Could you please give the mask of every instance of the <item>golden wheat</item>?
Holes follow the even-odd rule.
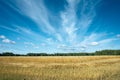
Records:
[[[47,57],[0,57],[0,80],[120,80],[120,56],[49,56]]]

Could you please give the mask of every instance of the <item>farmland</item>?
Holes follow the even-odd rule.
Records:
[[[120,56],[43,56],[37,57],[21,56],[15,57],[14,55],[13,57],[9,56],[3,57],[5,56],[1,56],[0,59],[0,80],[120,80]]]

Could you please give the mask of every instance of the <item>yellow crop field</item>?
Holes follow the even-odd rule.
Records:
[[[21,57],[0,57],[0,80],[120,80],[120,56],[53,56],[29,57],[25,57],[19,56]]]

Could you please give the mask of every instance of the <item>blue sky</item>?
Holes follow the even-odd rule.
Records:
[[[30,52],[44,52],[48,53],[63,52],[93,52],[97,50],[110,49],[120,49],[120,4],[120,0],[0,0],[0,52],[10,51],[11,52],[18,53],[22,54]]]

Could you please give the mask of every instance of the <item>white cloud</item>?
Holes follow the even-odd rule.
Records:
[[[0,39],[1,38],[3,43],[15,44],[16,42],[9,39],[5,36],[4,35],[0,35]]]
[[[91,49],[95,50],[95,49],[99,48],[103,47],[101,48],[105,48],[105,46],[108,47],[108,45],[112,44],[113,41],[118,40],[118,39],[112,36],[111,38],[106,38],[108,37],[104,34],[108,34],[106,33],[91,33],[91,34],[85,37],[80,43],[76,44],[75,45],[75,46],[80,48],[82,51],[82,47],[83,45],[83,49],[87,51],[89,51]],[[85,49],[84,47],[85,45]],[[94,46],[96,47],[93,47]]]
[[[85,36],[84,35],[88,29],[93,20],[95,16],[95,7],[99,2],[101,0],[96,1],[93,5],[93,1],[91,0],[87,1],[77,0],[67,0],[68,5],[65,5],[65,10],[61,11],[60,14],[62,26],[61,28],[56,30],[50,21],[50,17],[48,16],[52,16],[52,15],[46,7],[43,1],[44,0],[36,0],[38,1],[29,0],[29,2],[26,0],[19,0],[21,1],[16,1],[14,2],[10,1],[14,4],[9,4],[10,6],[21,14],[28,17],[34,21],[39,27],[39,28],[43,30],[43,32],[50,34],[50,36],[55,37],[55,39],[56,39],[62,43],[66,43],[66,42],[71,45],[73,45],[77,43],[82,43],[80,42],[82,38],[81,36]],[[16,27],[20,33],[24,32],[25,33],[33,36],[40,37],[41,40],[46,40],[44,39],[46,38],[42,37],[31,30],[29,29],[18,26],[19,27]],[[78,7],[80,7],[79,3],[82,3],[81,10],[79,13],[81,17],[79,19],[78,17],[76,12],[77,12]],[[14,31],[13,28],[12,31]],[[79,31],[79,32],[76,31],[80,30]],[[47,42],[50,43],[50,41]],[[82,42],[84,42],[83,40]],[[61,33],[58,33],[59,32]],[[78,34],[79,33],[81,34]]]
[[[57,39],[58,39],[58,41],[62,42],[63,40],[62,36],[59,34],[57,33],[55,34]]]
[[[85,48],[80,48],[80,50],[85,51]]]
[[[27,47],[31,47],[37,49],[40,47],[35,44],[31,42],[24,42],[26,48]]]
[[[94,18],[96,15],[96,11],[95,10],[96,6],[100,1],[101,0],[96,0],[98,1],[94,2],[91,0],[83,0],[82,2],[81,0],[82,6],[80,14],[81,17],[80,18],[77,22],[78,23],[77,26],[79,27],[79,31],[81,35],[80,37],[83,36],[84,36],[84,35],[87,31],[91,24],[94,19]]]
[[[98,39],[102,39],[100,38],[104,36],[104,33],[98,33],[100,34],[95,33],[91,33],[91,34],[85,37],[84,38],[79,44],[76,45],[86,46],[90,45],[93,44],[91,45],[95,44],[95,41],[100,40]]]
[[[56,47],[59,49],[62,49],[68,47],[64,44],[60,44]]]
[[[87,47],[88,46],[80,46],[74,45],[70,46],[63,44],[59,44],[57,47],[58,49],[63,51],[66,52],[74,52],[85,51]]]
[[[4,43],[15,44],[16,42],[9,39],[3,39],[2,42]]]
[[[35,32],[26,26],[18,26],[18,25],[12,25],[12,27],[7,27],[7,26],[0,26],[1,27],[4,29],[20,34],[21,36],[19,37],[19,39],[17,38],[19,40],[22,37],[22,39],[24,39],[24,40],[34,39],[34,40],[40,40],[41,39],[41,41],[43,40],[44,41],[45,37],[40,34],[39,34]],[[13,27],[13,28],[12,27]]]
[[[17,6],[16,10],[25,16],[29,17],[30,18],[34,21],[36,22],[39,27],[39,28],[43,30],[43,32],[48,33],[50,37],[53,37],[47,39],[43,37],[31,30],[31,29],[19,26],[16,26],[17,30],[16,30],[6,27],[6,29],[8,29],[12,31],[17,32],[24,35],[24,34],[31,35],[32,38],[36,36],[36,38],[38,38],[42,40],[44,40],[45,44],[39,44],[43,46],[49,45],[54,46],[58,45],[60,46],[57,46],[59,49],[70,50],[77,50],[75,49],[85,50],[89,47],[96,46],[100,44],[104,44],[103,45],[107,43],[116,40],[112,38],[108,39],[104,39],[103,36],[105,36],[104,33],[90,33],[89,35],[85,36],[87,31],[89,28],[96,15],[96,10],[95,12],[96,5],[101,1],[99,0],[95,1],[97,2],[93,2],[93,0],[67,0],[68,5],[65,6],[65,10],[64,10],[60,12],[61,22],[61,28],[59,29],[55,29],[53,25],[52,27],[52,23],[50,23],[49,18],[51,15],[47,9],[42,1],[43,0],[39,0],[35,1],[31,0],[29,2],[26,0],[21,0],[19,1],[15,1],[17,2],[16,6]],[[29,43],[25,43],[26,45],[30,45],[37,48],[38,46],[30,42]],[[79,11],[80,16],[79,18],[76,12],[78,8],[82,9]],[[81,7],[80,8],[78,4],[81,3]],[[120,37],[120,34],[116,36],[119,37]],[[59,45],[63,43],[64,45]],[[60,41],[60,43],[58,42],[56,41]],[[59,32],[61,33],[56,33]],[[36,11],[33,11],[34,10]],[[55,40],[56,39],[58,40]]]
[[[98,42],[91,42],[91,44],[89,45],[95,46],[99,44]]]
[[[0,35],[1,40],[2,39],[3,39],[7,38],[3,35]]]
[[[80,40],[80,39],[84,38],[82,37],[86,35],[85,34],[90,26],[96,15],[95,9],[96,5],[101,1],[99,0],[98,1],[98,2],[96,1],[95,3],[92,1],[91,0],[89,1],[73,0],[67,0],[68,4],[65,9],[65,10],[61,12],[62,25],[62,29],[61,30],[63,31],[64,35],[61,36],[67,36],[64,40],[70,44],[72,45],[77,43],[81,43]],[[81,8],[80,14],[80,18],[79,19],[76,13],[77,10],[79,6],[78,4],[81,3],[83,4]],[[86,43],[87,42],[86,39],[84,40],[83,39],[82,43]],[[89,39],[87,39],[87,40],[91,40]],[[93,36],[95,35],[90,35]]]
[[[24,0],[19,0],[21,1],[16,1],[16,4],[13,4],[16,5],[16,8],[13,9],[17,10],[20,14],[27,16],[37,23],[37,24],[41,30],[42,29],[44,32],[48,33],[55,32],[55,30],[52,26],[49,21],[49,16],[50,16],[49,12],[45,6],[42,0],[32,1],[34,0],[28,0],[30,1]],[[11,5],[12,8],[14,6],[12,5]]]
[[[110,38],[106,39],[99,41],[100,44],[103,44],[111,42],[117,40],[116,38]]]
[[[61,12],[62,24],[62,26],[64,34],[67,34],[62,36],[69,36],[67,37],[66,38],[67,42],[73,43],[73,40],[74,42],[77,36],[76,32],[77,28],[76,27],[76,23],[75,23],[77,19],[76,14],[76,10],[75,12],[76,8],[76,7],[79,2],[79,0],[75,1],[76,0],[67,0],[68,4],[68,6],[67,6],[65,11]]]
[[[10,40],[8,39],[3,39],[2,42],[6,43],[10,43]]]
[[[11,41],[12,45],[13,44],[17,43],[15,41]]]
[[[54,18],[50,16],[55,16],[53,15],[52,15],[46,7],[43,0],[38,0],[36,1],[32,0],[26,1],[28,0],[17,0],[13,2],[14,1],[11,1],[9,2],[14,4],[9,4],[8,2],[9,7],[10,6],[21,14],[28,17],[34,21],[40,29],[41,30],[46,33],[54,37],[60,41],[62,41],[62,38],[60,34],[58,32],[60,31],[55,30],[55,29],[51,22],[50,21],[51,18]],[[30,33],[30,30],[25,30],[26,33]]]
[[[1,28],[14,32],[19,33],[17,30],[6,26],[0,26]]]
[[[53,39],[51,38],[47,38],[46,41],[51,42],[53,42]]]
[[[120,38],[120,34],[117,34],[117,37]]]
[[[35,39],[40,38],[44,39],[44,37],[39,34],[35,33],[35,32],[28,28],[23,27],[21,26],[13,25],[13,28],[12,28],[5,26],[0,26],[2,28],[13,32],[18,33],[23,36],[25,36],[24,39],[28,38],[26,39],[31,38],[33,39],[34,38]],[[27,36],[26,38],[26,35],[30,35],[32,36]]]
[[[47,44],[43,43],[41,43],[41,46],[47,46]]]
[[[29,37],[38,37],[44,39],[44,37],[39,34],[36,33],[29,28],[21,27],[23,26],[18,26],[14,25],[19,33],[22,34],[24,33],[32,36]]]

